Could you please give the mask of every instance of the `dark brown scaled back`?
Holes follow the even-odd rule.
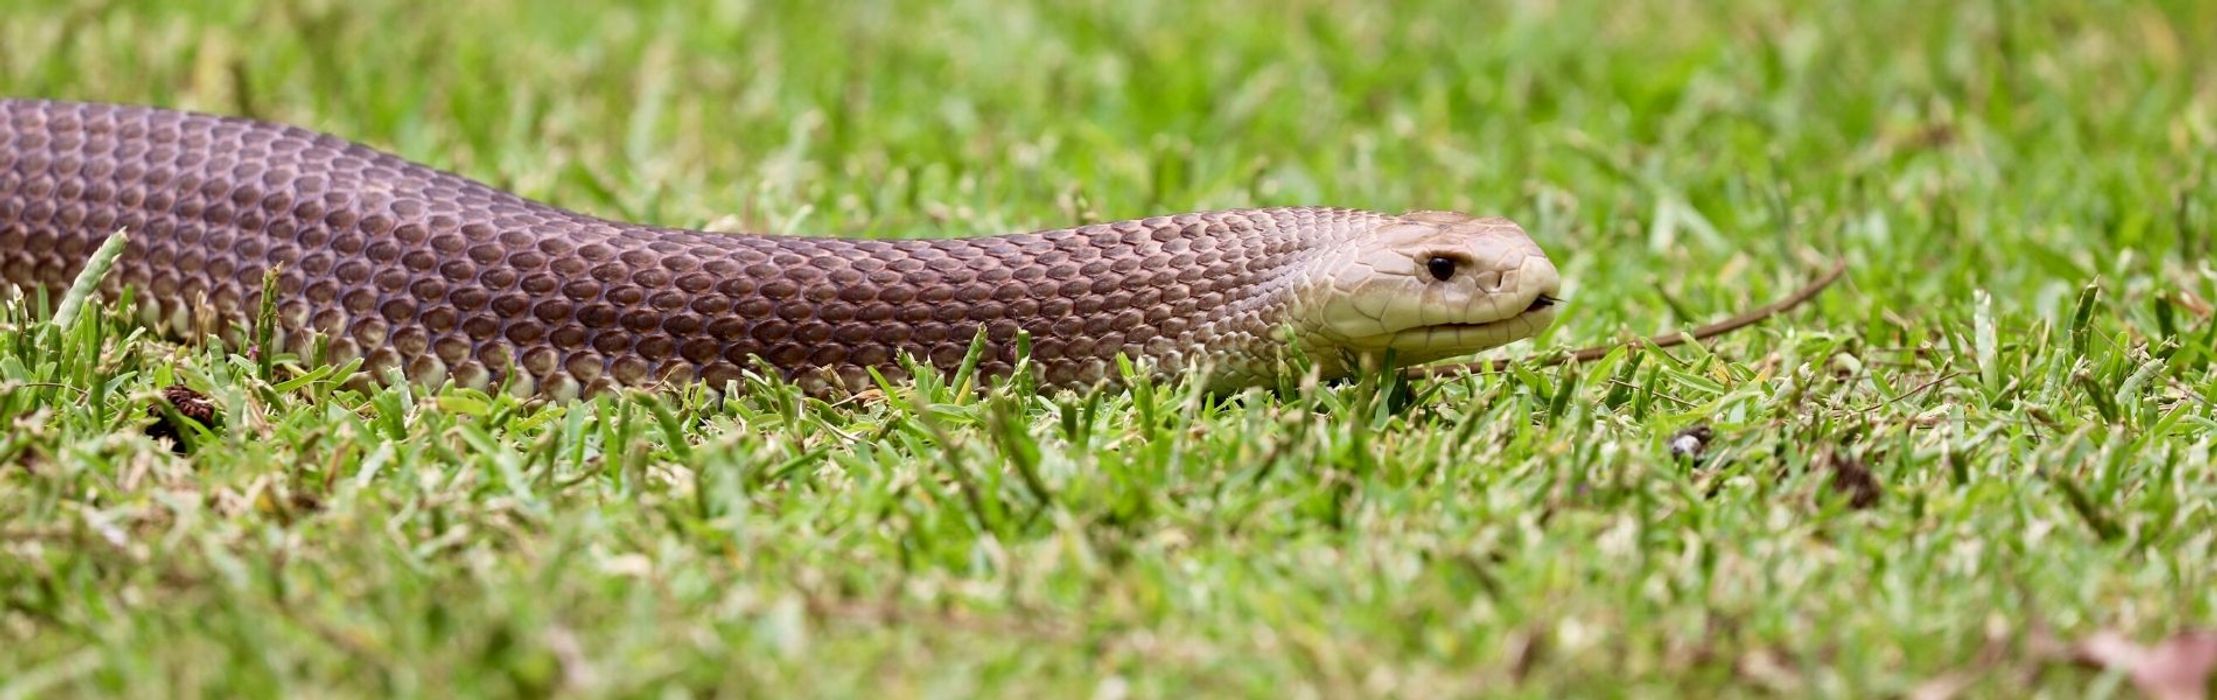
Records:
[[[132,243],[103,288],[137,287],[146,322],[181,340],[209,330],[233,339],[258,306],[264,271],[279,269],[277,305],[288,351],[306,352],[311,329],[328,337],[334,361],[365,356],[373,369],[424,383],[503,384],[559,395],[674,379],[724,385],[760,358],[790,377],[834,376],[860,382],[869,367],[900,377],[895,357],[906,352],[945,369],[956,365],[981,327],[992,342],[982,368],[1005,373],[1015,359],[1017,331],[1028,331],[1043,378],[1066,385],[1101,380],[1118,352],[1163,363],[1190,360],[1202,352],[1232,364],[1271,348],[1271,320],[1287,291],[1282,271],[1307,250],[1288,230],[1349,230],[1375,215],[1332,209],[1277,209],[1183,215],[1036,233],[966,239],[876,240],[714,234],[609,221],[532,201],[342,139],[294,127],[136,107],[0,99],[0,283],[64,289],[105,235],[126,228]]]

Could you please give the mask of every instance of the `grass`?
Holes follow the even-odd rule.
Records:
[[[123,300],[60,328],[27,303],[6,306],[0,357],[0,695],[818,695],[975,696],[1902,695],[1953,678],[1978,695],[2129,695],[2123,676],[2046,662],[2035,642],[2111,629],[2149,640],[2217,617],[2216,399],[2217,199],[2217,4],[2196,2],[1333,1],[642,2],[593,10],[522,2],[62,2],[0,4],[0,94],[144,103],[258,116],[331,131],[577,209],[669,224],[877,236],[950,236],[1213,207],[1307,203],[1503,213],[1531,228],[1564,271],[1573,305],[1526,353],[1684,327],[1782,296],[1818,265],[1845,259],[1849,277],[1810,306],[1704,348],[1620,353],[1595,363],[1418,383],[1407,401],[1381,381],[1213,402],[1174,382],[1088,396],[1003,387],[980,394],[926,380],[879,401],[828,406],[768,384],[721,404],[686,395],[527,406],[462,390],[344,391],[335,372],[299,376],[250,358],[157,342],[121,323]],[[208,393],[223,414],[188,459],[142,434],[161,389],[176,381]],[[1672,455],[1672,436],[1699,425],[1715,435],[1698,460]]]

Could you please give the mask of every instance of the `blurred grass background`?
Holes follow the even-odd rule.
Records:
[[[517,2],[10,2],[0,3],[0,95],[126,102],[253,116],[326,130],[558,204],[616,218],[737,230],[880,236],[969,235],[1208,208],[1290,204],[1454,209],[1518,219],[1567,275],[1564,321],[1521,352],[1675,329],[1779,297],[1819,265],[1846,260],[1850,277],[1810,308],[1704,350],[1438,383],[1413,409],[1386,411],[1373,386],[1211,405],[1173,388],[1088,397],[924,390],[885,407],[823,406],[772,390],[725,407],[631,399],[531,409],[458,391],[312,395],[254,390],[231,357],[84,335],[20,341],[0,353],[0,418],[16,427],[1,452],[0,548],[0,689],[82,694],[648,694],[671,689],[748,694],[1044,695],[1899,694],[1951,677],[1991,694],[2113,692],[2118,677],[2050,669],[2025,650],[2033,630],[2167,632],[2212,613],[2212,251],[2217,245],[2217,2],[1271,1],[642,2],[593,8]],[[231,414],[222,438],[187,461],[136,435],[142,399],[173,375],[218,395]],[[1860,511],[1824,495],[1842,458],[1868,467],[1885,498]],[[1719,450],[1700,467],[1670,458],[1665,440],[1697,421],[1719,429]],[[42,385],[73,370],[111,403]],[[1003,478],[1024,468],[1043,472],[1045,493]]]

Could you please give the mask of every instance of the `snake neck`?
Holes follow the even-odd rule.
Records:
[[[975,338],[985,342],[977,369],[990,376],[1013,372],[1023,345],[1039,378],[1056,386],[1121,382],[1119,354],[1157,375],[1182,374],[1201,369],[1211,385],[1236,388],[1279,373],[1288,356],[1286,319],[1298,293],[1299,273],[1320,250],[1317,241],[1368,226],[1368,213],[1292,208],[1199,213],[983,238],[885,241],[765,236],[717,236],[727,253],[700,266],[716,283],[692,308],[708,320],[710,334],[731,344],[725,353],[758,355],[802,382],[827,373],[850,385],[867,381],[870,368],[894,378],[908,374],[896,358],[904,353],[942,371],[959,368]]]

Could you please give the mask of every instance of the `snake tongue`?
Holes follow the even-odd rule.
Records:
[[[1523,312],[1528,313],[1552,307],[1563,300],[1543,294],[1537,297]]]

